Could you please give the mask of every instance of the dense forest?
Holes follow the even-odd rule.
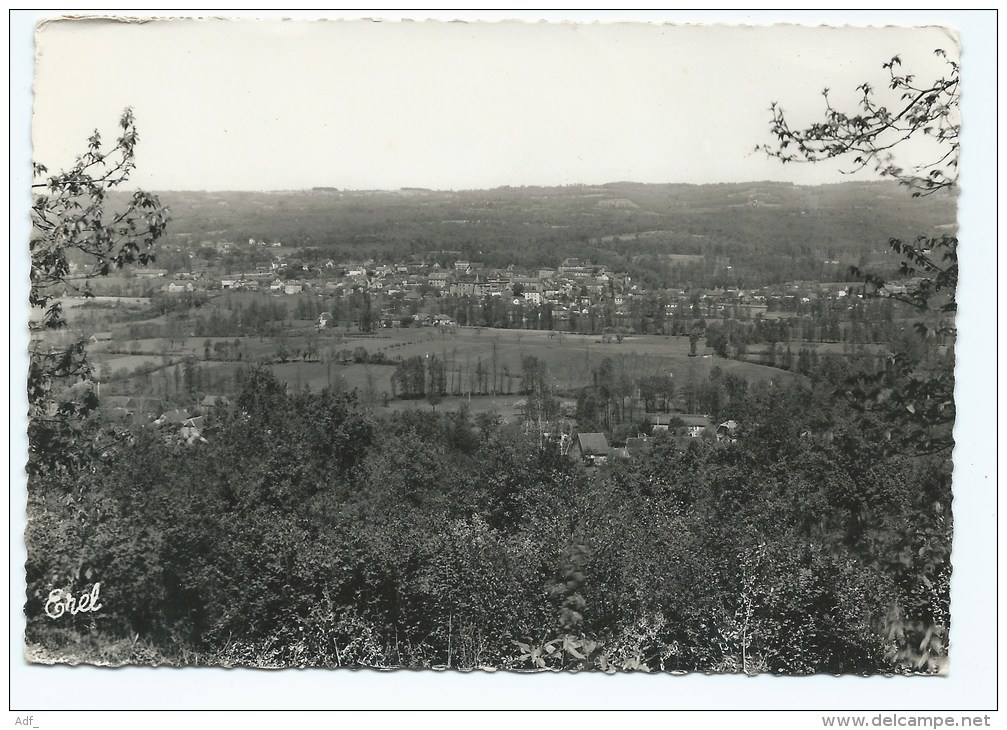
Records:
[[[945,649],[950,568],[950,465],[943,457],[915,455],[889,421],[867,418],[831,396],[829,384],[743,384],[720,414],[743,423],[735,441],[694,440],[682,451],[673,439],[655,433],[653,450],[636,458],[586,470],[540,432],[459,411],[376,416],[349,394],[290,392],[266,371],[250,370],[233,405],[219,407],[207,444],[168,443],[153,429],[136,431],[72,471],[53,470],[33,482],[29,500],[27,640],[38,657],[81,651],[89,661],[197,664],[539,668],[866,673],[936,668]],[[102,609],[53,624],[42,608],[53,583],[89,584],[100,577]]]

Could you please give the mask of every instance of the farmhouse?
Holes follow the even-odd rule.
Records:
[[[174,425],[183,425],[190,419],[190,415],[185,409],[174,409],[162,413],[161,416],[154,421],[154,425],[163,425],[167,424]]]
[[[198,431],[202,431],[204,427],[204,416],[197,416],[188,419],[184,422],[183,426],[193,428]]]
[[[168,273],[166,269],[148,268],[143,269],[138,269],[134,271],[134,277],[145,279],[164,277]]]
[[[685,426],[687,434],[693,438],[698,438],[709,428],[710,424],[709,417],[704,415],[690,414],[679,415]]]
[[[167,284],[160,287],[161,291],[172,294],[175,293],[192,292],[194,288],[192,282],[176,281],[172,281]]]
[[[644,418],[652,425],[652,431],[668,431],[672,423],[677,423],[678,414],[669,414],[647,413]]]
[[[577,437],[577,453],[584,464],[591,466],[596,466],[606,463],[609,453],[609,446],[606,437],[601,433],[580,433]]]
[[[644,418],[652,425],[652,430],[656,432],[683,429],[688,437],[699,438],[710,426],[709,417],[705,415],[676,413],[667,414],[655,413],[647,413]]]

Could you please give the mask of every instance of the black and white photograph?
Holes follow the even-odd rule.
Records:
[[[27,452],[23,657],[32,665],[199,667],[355,669],[581,674],[721,675],[953,677],[956,665],[953,583],[958,262],[962,93],[969,71],[959,32],[948,26],[310,20],[81,17],[47,19],[36,26],[31,141],[30,241],[10,240],[30,255]]]

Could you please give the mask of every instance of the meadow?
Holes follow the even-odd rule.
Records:
[[[467,402],[473,412],[496,412],[505,420],[516,420],[522,402],[522,362],[532,357],[545,364],[549,381],[555,393],[572,398],[581,387],[591,384],[595,370],[608,358],[616,375],[636,381],[648,375],[672,375],[679,393],[688,385],[705,382],[714,366],[751,382],[789,381],[799,376],[763,364],[719,358],[700,339],[696,357],[690,357],[688,337],[648,335],[628,336],[621,342],[604,342],[596,336],[543,331],[462,327],[382,328],[369,335],[339,327],[318,331],[310,320],[288,320],[281,336],[147,338],[91,345],[91,356],[115,394],[140,395],[152,389],[183,407],[199,393],[230,394],[239,387],[239,369],[253,363],[266,364],[289,391],[306,389],[317,392],[329,387],[339,391],[358,391],[370,405],[394,409],[431,408],[427,402],[397,399],[393,379],[398,362],[414,357],[438,359],[445,367],[445,396],[437,408],[452,410]],[[193,362],[201,372],[192,393],[185,393],[184,362]],[[149,374],[135,372],[137,368],[152,370]]]

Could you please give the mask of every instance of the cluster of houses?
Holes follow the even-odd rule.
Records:
[[[666,318],[677,315],[704,317],[732,316],[753,319],[772,310],[790,311],[819,299],[841,300],[847,296],[846,285],[815,282],[794,282],[747,291],[738,287],[711,288],[699,292],[680,290],[649,291],[633,284],[629,275],[576,258],[566,258],[559,266],[532,270],[515,267],[493,268],[461,258],[446,266],[422,261],[379,263],[372,260],[338,262],[332,259],[309,261],[298,258],[280,244],[251,239],[248,245],[269,253],[245,271],[220,276],[219,259],[215,263],[191,254],[189,270],[171,274],[165,269],[137,267],[131,271],[136,278],[162,280],[157,289],[166,294],[213,290],[265,291],[275,295],[314,294],[335,297],[366,291],[375,296],[419,304],[445,296],[486,298],[499,297],[515,305],[538,306],[551,305],[558,320],[573,315],[588,315],[603,300],[617,317],[628,316],[632,311],[653,310],[644,300],[659,294]],[[238,244],[211,242],[218,252],[230,251]]]
[[[449,267],[420,263],[377,264],[373,261],[336,263],[332,258],[311,263],[277,254],[269,260],[256,263],[253,268],[224,277],[215,277],[207,262],[193,259],[191,269],[171,275],[164,269],[138,267],[132,270],[133,277],[145,279],[167,279],[158,289],[166,293],[179,293],[196,290],[221,289],[269,290],[274,293],[295,294],[302,291],[332,289],[340,285],[393,295],[419,291],[421,296],[511,296],[536,304],[585,293],[623,292],[629,289],[630,276],[570,257],[557,267],[533,270],[519,269],[512,265],[502,269],[491,269],[478,262],[459,260]]]
[[[217,405],[227,405],[228,399],[222,396],[206,395],[203,399],[197,402],[192,409],[180,408],[162,410],[160,400],[138,396],[104,396],[101,401],[107,417],[117,423],[134,426],[157,428],[167,441],[187,444],[206,443],[204,435],[209,424],[209,415]]]
[[[575,458],[586,466],[593,467],[600,466],[612,460],[619,459],[629,460],[649,452],[653,445],[654,436],[640,435],[626,439],[624,447],[615,447],[610,445],[604,433],[596,432],[578,433],[571,452]],[[675,447],[682,452],[687,448],[691,440],[699,438],[709,432],[718,443],[736,443],[737,421],[727,420],[713,428],[708,416],[691,414],[648,414],[647,418],[653,423],[652,433],[665,432],[669,431],[669,420],[676,419],[676,424],[683,423],[672,436]]]

